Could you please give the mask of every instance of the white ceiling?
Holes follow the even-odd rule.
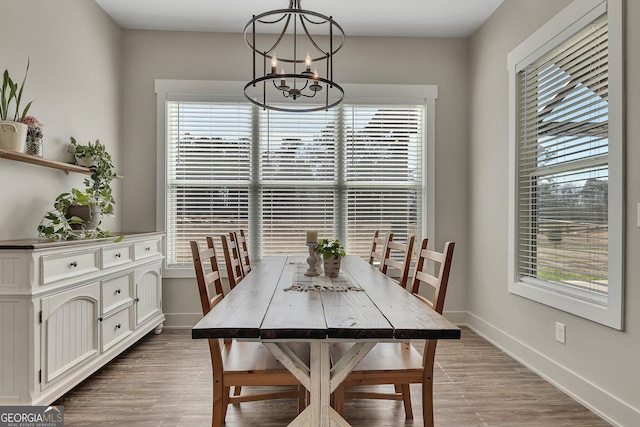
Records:
[[[468,37],[496,10],[503,0],[398,0],[392,1],[370,0],[302,0],[302,8],[331,16],[342,26],[346,35],[363,36],[453,37]],[[95,0],[122,28],[133,29],[221,32],[241,33],[252,15],[275,9],[288,8],[288,0]]]

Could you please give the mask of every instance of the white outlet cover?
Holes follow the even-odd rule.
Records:
[[[566,344],[566,328],[565,324],[558,322],[556,322],[556,330],[555,337],[556,341],[557,341],[563,344]]]

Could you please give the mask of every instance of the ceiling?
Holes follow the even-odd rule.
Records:
[[[503,0],[398,0],[392,1],[370,0],[302,0],[302,8],[331,16],[341,25],[347,36],[438,37],[469,37],[496,10]],[[220,32],[241,33],[252,15],[275,9],[288,8],[288,0],[100,0],[95,0],[121,28],[129,29]]]

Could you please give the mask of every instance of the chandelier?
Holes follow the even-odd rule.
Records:
[[[302,9],[299,0],[289,0],[289,8],[270,11],[252,17],[245,27],[244,32],[245,41],[253,53],[253,79],[244,86],[244,95],[249,101],[265,109],[290,112],[305,112],[326,110],[339,104],[344,99],[344,89],[333,81],[333,56],[343,47],[345,35],[339,24],[329,17],[319,13]]]

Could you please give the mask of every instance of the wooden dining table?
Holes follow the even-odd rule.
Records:
[[[309,277],[304,275],[307,265],[303,256],[268,256],[257,263],[250,273],[192,328],[192,338],[227,338],[261,341],[274,355],[300,382],[309,392],[310,400],[307,407],[288,426],[349,426],[346,420],[330,406],[330,395],[378,342],[406,342],[413,339],[460,339],[460,329],[412,295],[390,278],[358,256],[349,255],[343,258],[339,277],[333,279],[325,276]],[[287,346],[287,342],[309,342],[311,358],[308,365],[301,361]],[[341,360],[330,360],[330,344],[337,341],[354,343]]]

